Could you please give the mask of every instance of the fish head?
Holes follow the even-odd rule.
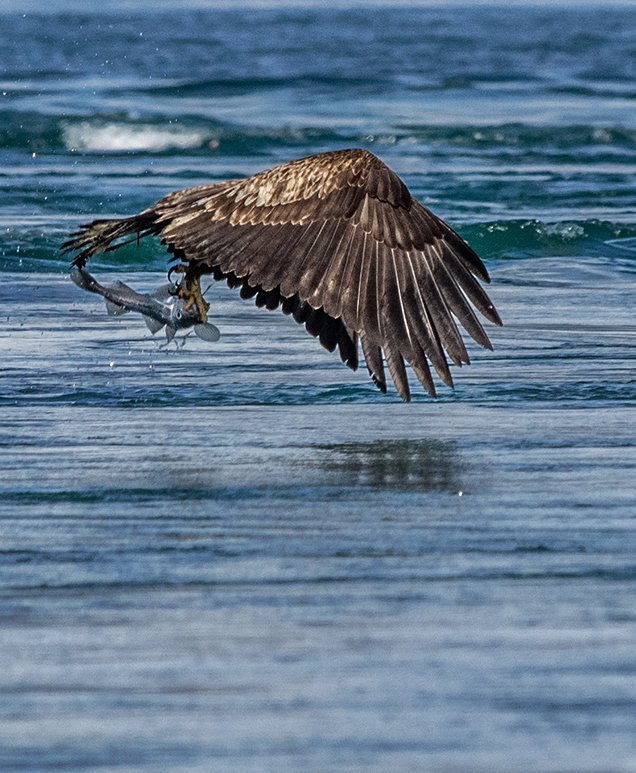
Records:
[[[189,309],[183,300],[175,295],[168,299],[165,304],[167,315],[166,325],[175,329],[187,329],[202,322],[197,308],[193,303]]]

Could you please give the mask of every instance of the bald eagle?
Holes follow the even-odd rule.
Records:
[[[402,180],[372,153],[359,148],[312,155],[244,178],[172,192],[138,215],[117,219],[100,219],[81,226],[62,247],[67,251],[79,251],[72,263],[81,269],[92,255],[117,248],[125,236],[158,235],[178,263],[171,269],[185,275],[178,291],[188,308],[195,306],[204,324],[209,306],[201,294],[199,278],[206,273],[240,291],[242,299],[254,297],[256,305],[272,310],[279,308],[304,326],[329,352],[338,348],[341,360],[354,371],[358,365],[358,339],[371,377],[382,393],[387,389],[383,357],[399,395],[407,402],[411,396],[405,366],[405,359],[424,388],[434,397],[435,388],[428,360],[446,385],[454,385],[444,351],[457,366],[470,361],[455,318],[478,344],[491,350],[491,344],[471,304],[488,320],[501,326],[500,317],[477,279],[490,282],[485,266],[475,252],[445,223],[411,196]]]

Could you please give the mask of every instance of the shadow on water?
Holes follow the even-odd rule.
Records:
[[[338,444],[325,444],[318,447],[322,453],[319,463],[322,470],[327,473],[329,480],[337,485],[352,486],[359,485],[389,490],[446,491],[456,492],[462,489],[462,477],[466,470],[466,463],[460,454],[454,441],[427,440],[377,440],[369,442],[349,442]]]

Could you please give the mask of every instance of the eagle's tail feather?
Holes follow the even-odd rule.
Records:
[[[80,226],[80,230],[71,234],[71,238],[62,245],[62,250],[66,253],[80,250],[72,261],[74,266],[83,267],[88,259],[99,253],[116,249],[128,242],[118,242],[122,238],[135,233],[137,241],[147,235],[157,233],[155,225],[157,217],[156,213],[152,211],[146,211],[132,217],[112,219],[99,219]]]

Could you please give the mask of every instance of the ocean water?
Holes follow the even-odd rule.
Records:
[[[0,770],[263,773],[488,772],[630,773],[636,761],[636,8],[443,8],[167,10],[141,13],[129,10],[3,14],[0,41],[0,545]],[[433,399],[416,387],[410,405],[376,391],[363,366],[353,374],[288,318],[255,308],[222,285],[210,286],[211,318],[223,335],[216,345],[179,335],[171,345],[149,334],[139,316],[108,318],[100,299],[76,289],[59,247],[69,231],[94,218],[135,213],[171,190],[246,175],[305,154],[353,146],[369,148],[400,174],[415,196],[454,226],[483,258],[493,278],[489,291],[505,327],[488,327],[493,353],[469,343],[472,365],[452,371],[457,386]],[[143,291],[165,282],[166,254],[150,240],[95,259],[90,268],[102,281],[118,278]]]

